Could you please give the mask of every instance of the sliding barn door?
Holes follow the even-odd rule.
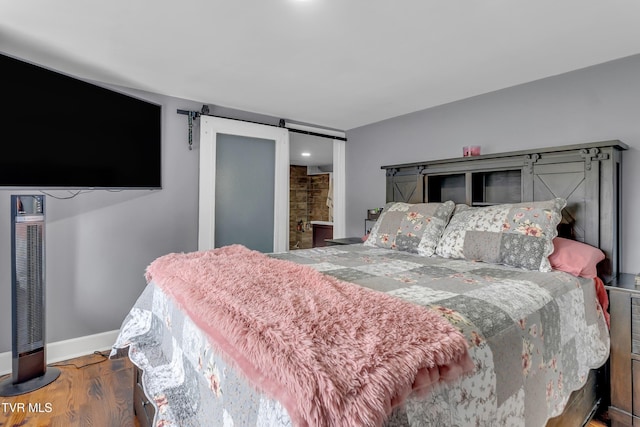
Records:
[[[199,251],[234,244],[241,244],[249,248],[263,252],[286,252],[288,239],[289,135],[286,129],[226,119],[203,116],[201,124],[200,152]]]

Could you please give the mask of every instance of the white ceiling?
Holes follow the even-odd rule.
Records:
[[[333,141],[332,139],[297,133],[290,131],[290,164],[301,166],[333,166]],[[305,152],[311,154],[306,157],[301,154]]]
[[[630,55],[640,53],[640,1],[636,0],[385,0],[187,0],[179,1],[145,0],[117,0],[97,2],[82,0],[0,0],[0,51],[83,78],[254,112],[341,130],[347,130],[392,117]]]

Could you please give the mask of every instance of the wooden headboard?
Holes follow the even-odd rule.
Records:
[[[600,275],[607,281],[619,272],[620,254],[620,184],[622,151],[628,149],[627,145],[617,140],[553,147],[484,155],[383,166],[386,171],[386,200],[419,203],[451,200],[473,206],[548,200],[557,197],[567,199],[567,205],[563,212],[563,223],[559,228],[559,234],[600,248],[605,254],[607,259],[599,265]]]

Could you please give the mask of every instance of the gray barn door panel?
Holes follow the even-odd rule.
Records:
[[[424,177],[419,174],[411,174],[409,175],[395,175],[387,178],[387,185],[386,198],[387,202],[395,201],[395,202],[418,203],[422,203],[423,199]]]
[[[567,205],[563,212],[563,222],[572,225],[575,240],[597,242],[598,238],[597,234],[599,217],[597,198],[599,194],[598,179],[593,182],[592,175],[594,171],[587,171],[584,162],[572,162],[560,164],[543,164],[534,166],[533,187],[534,200],[541,201],[559,197],[567,200]]]
[[[242,244],[248,248],[267,253],[273,251],[274,234],[275,150],[275,141],[264,139],[224,134],[219,134],[217,141],[215,193],[216,200],[215,209],[215,247],[221,247],[233,244]]]

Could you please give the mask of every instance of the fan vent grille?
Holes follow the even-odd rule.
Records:
[[[42,315],[44,311],[44,278],[43,257],[44,253],[43,234],[44,222],[16,223],[16,299],[18,311],[16,315],[17,328],[17,349],[19,354],[33,351],[44,346]]]

